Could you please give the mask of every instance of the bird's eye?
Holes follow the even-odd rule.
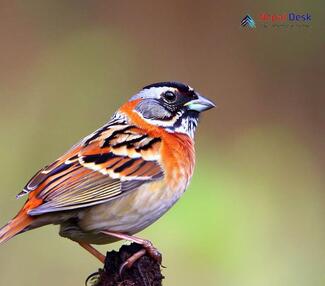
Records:
[[[176,101],[176,97],[175,93],[174,93],[171,91],[167,91],[163,94],[163,98],[166,102],[170,103],[174,103]]]

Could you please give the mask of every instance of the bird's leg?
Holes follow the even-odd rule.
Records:
[[[105,262],[105,256],[97,250],[92,246],[89,244],[81,242],[78,242],[79,245],[86,250],[95,257],[99,260],[104,264]]]
[[[121,239],[123,239],[129,241],[134,242],[143,246],[144,249],[143,249],[139,251],[134,254],[123,263],[120,268],[120,274],[122,273],[124,268],[127,267],[127,268],[131,268],[134,263],[140,258],[147,253],[160,264],[161,264],[162,260],[162,257],[160,253],[153,245],[149,240],[142,239],[135,236],[132,236],[121,233],[115,232],[106,231],[102,231],[104,234]]]

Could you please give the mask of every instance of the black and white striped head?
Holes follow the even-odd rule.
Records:
[[[197,126],[200,112],[207,110],[216,106],[210,101],[202,96],[189,86],[178,82],[161,82],[146,86],[137,94],[130,99],[130,101],[141,99],[134,111],[138,113],[145,121],[156,126],[164,127],[169,132],[174,132],[185,133],[193,138],[195,130]]]

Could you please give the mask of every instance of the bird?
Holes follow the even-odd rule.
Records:
[[[52,163],[39,170],[30,180],[16,198],[27,196],[27,200],[16,216],[0,229],[0,245],[17,235],[36,228],[51,224],[60,225],[59,235],[76,242],[103,263],[106,257],[91,245],[107,244],[120,240],[126,240],[140,244],[144,247],[128,259],[121,265],[120,272],[126,267],[130,268],[136,260],[147,253],[161,264],[162,256],[151,242],[135,235],[156,221],[174,205],[187,189],[194,171],[195,161],[194,134],[198,124],[200,113],[215,107],[214,103],[200,94],[187,84],[173,81],[154,83],[146,86],[133,96],[116,111],[108,122],[94,132],[85,137]]]

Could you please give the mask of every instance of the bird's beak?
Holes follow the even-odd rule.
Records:
[[[192,111],[202,112],[210,109],[215,107],[216,105],[211,101],[204,97],[200,95],[198,95],[198,98],[190,101],[183,105],[186,106],[188,110],[194,110]]]

